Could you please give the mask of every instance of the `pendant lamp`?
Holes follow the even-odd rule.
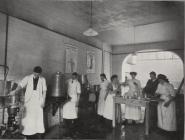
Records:
[[[92,19],[92,5],[93,7],[92,2],[91,0],[91,4],[90,8],[91,6],[90,13],[90,24],[89,28],[85,31],[83,33],[84,36],[89,36],[89,37],[93,36],[97,36],[98,34],[98,32],[92,28],[93,24]]]
[[[137,63],[137,54],[134,49],[135,45],[134,47],[135,43],[135,27],[133,28],[134,30],[133,31],[134,35],[133,48],[133,53],[132,53],[127,61],[128,64],[132,65],[136,65]]]

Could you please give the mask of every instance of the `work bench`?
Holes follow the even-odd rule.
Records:
[[[141,107],[145,107],[145,135],[148,135],[149,133],[150,125],[149,127],[150,123],[150,102],[152,102],[152,101],[145,99],[126,99],[121,96],[117,96],[113,97],[113,117],[112,126],[115,127],[116,127],[116,118],[119,118],[117,119],[119,124],[121,121],[120,117],[116,116],[119,114],[118,111],[118,106],[121,104],[129,105],[130,106]],[[154,101],[157,106],[157,101],[158,100]]]

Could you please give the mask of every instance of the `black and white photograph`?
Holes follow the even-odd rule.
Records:
[[[185,17],[185,1],[139,0],[0,0],[0,139],[18,139],[22,140],[39,139],[80,140],[185,140],[184,93],[184,69],[185,53],[184,49],[185,43]]]

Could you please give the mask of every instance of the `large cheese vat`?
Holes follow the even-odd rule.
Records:
[[[51,82],[52,82],[50,85],[50,91],[49,95],[52,97],[64,97],[65,99],[66,95],[65,88],[66,84],[65,83],[65,79],[64,74],[63,74],[60,72],[56,72],[52,78]]]

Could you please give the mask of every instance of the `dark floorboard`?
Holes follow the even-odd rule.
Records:
[[[177,133],[169,133],[162,131],[158,129],[152,130],[149,135],[150,136],[145,136],[144,133],[144,124],[126,125],[124,129],[121,130],[121,126],[119,126],[114,129],[107,129],[107,128],[103,122],[98,120],[96,114],[86,111],[84,111],[80,116],[75,128],[73,131],[67,129],[65,126],[61,125],[54,126],[46,130],[46,132],[43,136],[43,139],[90,139],[94,139],[121,140],[183,140],[179,138]],[[11,138],[16,139],[16,138],[20,139],[24,138],[19,134],[13,135],[8,135],[8,134],[5,136],[1,138],[6,138],[10,139]],[[67,136],[65,135],[69,132],[73,132],[73,133]]]
[[[182,140],[179,138],[177,133],[168,133],[158,129],[154,129],[150,132],[149,136],[145,136],[144,133],[144,124],[126,125],[124,129],[125,130],[121,130],[121,126],[119,126],[114,129],[110,130],[105,127],[104,123],[100,122],[97,118],[97,115],[86,112],[86,115],[84,115],[78,120],[78,124],[75,131],[77,131],[76,138],[74,139],[98,139],[117,140]],[[61,126],[54,126],[53,128],[49,128],[51,129],[46,133],[45,138],[51,138],[49,139],[56,138],[65,138],[63,139],[67,138],[62,136],[68,131],[63,127]],[[125,133],[125,136],[122,137],[122,134]]]

